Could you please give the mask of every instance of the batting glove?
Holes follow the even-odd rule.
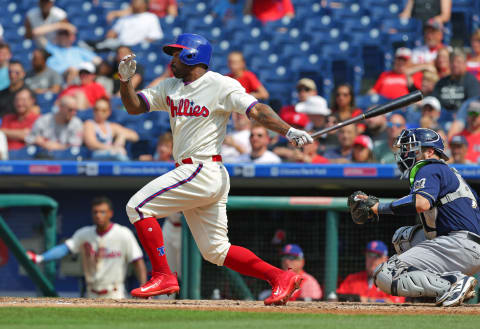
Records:
[[[27,251],[26,253],[28,258],[34,263],[37,264],[41,263],[43,260],[43,256],[41,255],[39,255],[31,251]]]
[[[306,131],[296,129],[292,127],[287,131],[286,137],[289,141],[294,143],[296,146],[301,147],[306,144],[314,143],[313,142],[313,138]]]
[[[118,68],[118,71],[120,76],[120,80],[124,82],[126,82],[130,80],[134,75],[136,71],[136,62],[134,58],[137,56],[135,54],[131,54],[126,56],[120,61]]]

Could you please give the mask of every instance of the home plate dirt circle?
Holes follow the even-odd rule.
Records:
[[[213,300],[172,300],[142,299],[126,299],[122,300],[106,299],[60,298],[4,297],[0,297],[0,307],[93,307],[116,308],[134,308],[167,309],[210,310],[248,312],[269,312],[292,313],[318,313],[341,314],[423,314],[455,314],[480,315],[480,304],[470,305],[465,305],[450,308],[436,307],[432,304],[389,304],[371,303],[367,304],[353,303],[323,302],[290,302],[285,306],[264,306],[262,301]]]

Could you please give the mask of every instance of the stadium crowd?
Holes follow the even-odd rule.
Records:
[[[83,1],[25,0],[23,6],[7,1],[11,14],[20,14],[20,22],[2,22],[0,52],[0,158],[5,159],[36,159],[152,160],[173,161],[165,134],[169,129],[168,113],[152,113],[134,118],[125,113],[119,97],[118,63],[125,54],[139,51],[137,73],[131,80],[138,91],[173,75],[164,59],[158,75],[150,61],[151,56],[162,57],[161,45],[173,37],[169,24],[198,11],[226,26],[236,17],[248,17],[260,23],[260,30],[276,28],[269,32],[272,39],[284,37],[289,25],[267,25],[272,22],[294,20],[307,5],[316,5],[334,19],[336,10],[353,11],[354,5],[347,1],[291,1],[221,0],[205,2],[202,8],[198,2],[169,0],[133,0],[119,7],[122,2],[101,0]],[[371,106],[419,89],[427,96],[421,102],[386,116],[376,117],[322,136],[313,144],[300,149],[293,148],[284,137],[275,135],[241,115],[233,115],[222,153],[225,162],[279,163],[284,162],[317,163],[347,163],[356,162],[395,163],[392,151],[393,140],[403,128],[426,127],[437,130],[447,143],[452,163],[479,163],[480,152],[480,29],[475,29],[470,16],[466,15],[470,35],[451,35],[457,28],[450,20],[456,5],[449,0],[433,1],[395,1],[390,4],[399,4],[398,19],[421,22],[422,31],[416,34],[417,43],[392,43],[393,64],[369,83],[368,79],[363,79],[362,92],[352,82],[334,79],[331,94],[320,79],[298,72],[294,90],[282,90],[283,94],[294,95],[287,98],[277,98],[275,81],[265,78],[265,72],[249,70],[249,64],[254,60],[248,48],[229,49],[217,48],[228,68],[224,73],[239,81],[247,91],[263,102],[269,102],[286,122],[295,127],[313,132],[360,114]],[[106,31],[98,38],[85,33],[85,22],[75,11],[86,4],[90,11],[97,12],[95,25],[101,24]],[[8,34],[14,24],[22,24],[22,34],[14,39]],[[424,3],[435,3],[432,10],[424,11]],[[16,46],[26,42],[32,45],[26,50]],[[464,40],[461,45],[447,42]],[[313,49],[319,55],[323,48]],[[248,39],[249,31],[242,31]],[[156,53],[142,51],[156,49]],[[258,57],[264,56],[258,48]]]

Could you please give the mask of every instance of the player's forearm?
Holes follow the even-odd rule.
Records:
[[[26,136],[28,135],[30,130],[28,129],[0,129],[5,135],[7,138],[7,139],[11,140],[24,141]]]
[[[375,214],[386,214],[400,216],[409,216],[424,212],[431,208],[430,202],[424,197],[418,194],[410,194],[406,196],[389,203],[378,203],[371,208]]]
[[[126,80],[126,82],[120,81],[120,93],[122,101],[126,109],[129,114],[139,114],[147,112],[147,108],[143,102],[136,93],[131,82]]]
[[[39,262],[46,262],[60,259],[69,254],[70,252],[66,244],[60,244],[62,245],[58,245],[47,251],[41,255],[40,254],[41,260],[39,258]]]
[[[250,118],[255,120],[264,126],[268,129],[276,132],[285,136],[291,127],[286,123],[274,112],[272,108],[265,104],[257,103],[251,110],[249,114]]]

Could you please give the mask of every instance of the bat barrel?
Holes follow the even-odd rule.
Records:
[[[404,107],[421,100],[424,97],[421,91],[418,90],[393,100],[385,104],[377,106],[371,109],[363,114],[349,119],[339,123],[333,126],[323,129],[312,134],[312,138],[318,137],[324,134],[341,128],[347,125],[353,124],[366,119],[377,116],[385,114],[400,108]]]

